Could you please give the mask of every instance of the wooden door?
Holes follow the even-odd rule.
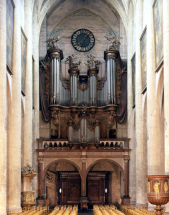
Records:
[[[60,176],[61,184],[62,193],[61,198],[62,198],[61,200],[62,204],[67,204],[65,205],[72,204],[79,204],[79,202],[81,194],[81,181],[80,176],[78,172],[60,172],[61,178]]]
[[[105,184],[106,172],[90,172],[88,173],[87,182],[87,195],[89,200],[89,204],[91,205],[96,204],[105,204]]]

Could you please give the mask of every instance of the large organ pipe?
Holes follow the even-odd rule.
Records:
[[[70,68],[72,69],[68,69],[70,70],[68,71],[70,75],[70,78],[71,82],[70,80],[71,86],[70,85],[71,92],[71,106],[77,106],[77,76],[79,75],[79,71],[78,68]]]
[[[116,50],[109,50],[105,51],[105,58],[107,65],[107,104],[116,104],[116,60],[118,53],[118,51]]]
[[[52,105],[59,104],[60,100],[60,86],[59,88],[60,82],[59,76],[60,74],[60,65],[62,58],[63,60],[63,55],[62,50],[54,48],[49,48],[47,52],[48,52],[48,56],[50,57],[51,61],[51,79],[50,86],[51,84],[50,91],[50,105]]]
[[[94,67],[92,69],[91,67],[88,71],[88,72],[90,79],[90,105],[93,106],[97,106],[96,99],[97,93],[96,95],[97,89],[97,79],[98,69]]]

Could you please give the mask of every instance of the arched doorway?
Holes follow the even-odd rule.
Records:
[[[81,193],[81,180],[79,172],[76,166],[66,160],[60,160],[55,162],[54,162],[49,165],[45,174],[44,179],[44,193],[46,193],[46,197],[49,201],[50,207],[54,207],[59,204],[66,204],[64,205],[73,204],[78,204],[79,202],[80,197]]]
[[[108,204],[110,203],[117,204],[119,198],[121,198],[124,194],[124,182],[123,184],[124,174],[122,168],[120,168],[117,164],[112,161],[108,160],[100,160],[96,162],[90,167],[90,168],[87,175],[87,195],[89,202],[90,205],[97,204]]]

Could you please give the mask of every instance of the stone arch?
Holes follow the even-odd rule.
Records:
[[[120,4],[121,3],[119,3],[115,0],[110,0],[110,4],[116,9],[120,16],[124,25],[124,26],[127,33],[127,17],[125,11]],[[38,18],[39,28],[40,30],[41,25],[46,14],[50,7],[54,4],[56,0],[48,0],[43,6],[40,12],[39,13]],[[122,4],[124,5],[123,2]],[[125,6],[124,8],[126,8]],[[123,1],[124,3],[124,0]]]
[[[92,166],[99,162],[103,161],[107,161],[111,163],[113,163],[118,166],[122,173],[123,176],[124,174],[124,170],[122,166],[117,162],[112,159],[109,159],[103,158],[101,159],[97,159],[90,164],[87,168],[86,171],[86,176],[90,170]]]
[[[86,180],[88,177],[88,175],[91,168],[96,164],[103,161],[107,161],[108,163],[116,165],[113,168],[113,169],[108,170],[108,168],[104,171],[108,171],[109,173],[110,178],[108,179],[109,181],[109,191],[108,198],[111,198],[108,200],[114,203],[112,204],[116,204],[118,199],[123,196],[124,196],[125,189],[125,185],[124,170],[122,166],[116,161],[112,159],[108,159],[105,158],[101,159],[97,159],[90,164],[87,168],[86,175]],[[113,191],[116,187],[117,189],[117,191],[115,195],[113,195]],[[117,166],[117,170],[116,168]]]
[[[106,26],[110,33],[111,32],[112,34],[112,31],[115,36],[115,34],[113,30],[105,20],[95,13],[90,11],[90,10],[83,8],[80,9],[75,11],[66,16],[66,17],[59,22],[53,30],[50,36],[51,38],[53,35],[60,26],[61,25],[67,20],[71,17],[78,13],[82,12],[86,12],[94,16],[101,21],[102,21],[102,23]]]
[[[76,167],[80,175],[81,178],[82,176],[82,172],[81,168],[77,165],[78,164],[73,161],[68,159],[56,159],[54,160],[48,164],[46,166],[44,169],[43,174],[43,178],[44,180],[47,171],[51,165],[60,161],[65,161],[70,163]]]

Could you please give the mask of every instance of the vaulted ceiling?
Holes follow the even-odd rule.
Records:
[[[39,25],[39,30],[45,16],[50,16],[55,10],[59,8],[61,11],[63,4],[67,9],[67,13],[64,15],[67,16],[73,11],[69,11],[70,4],[70,0],[32,0],[32,4],[34,9],[34,16],[36,16],[38,27]],[[102,2],[105,6],[105,8],[111,9],[111,12],[118,17],[120,17],[123,23],[126,30],[127,30],[128,10],[128,5],[130,4],[128,3],[132,1],[134,7],[136,3],[136,0],[101,0]],[[87,5],[91,5],[91,1],[93,5],[92,9],[91,7],[91,12],[93,12],[98,15],[100,15],[102,19],[105,19],[99,14],[97,14],[101,11],[98,11],[98,1],[96,0],[90,1],[92,0],[78,0],[74,1],[72,0],[72,3],[74,3],[74,11],[78,10],[77,9],[77,5],[81,4],[81,8],[86,8]],[[78,9],[80,9],[79,6]],[[62,20],[57,20],[60,21]]]

